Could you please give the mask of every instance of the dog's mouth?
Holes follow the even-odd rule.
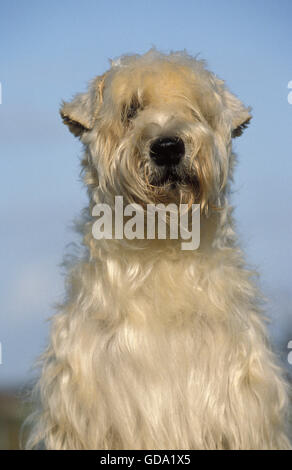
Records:
[[[175,167],[170,167],[161,172],[152,175],[150,180],[150,184],[158,188],[173,189],[177,188],[181,186],[190,186],[195,188],[193,189],[199,189],[199,183],[198,179],[195,174],[191,176],[187,174],[185,174],[180,171]]]
[[[158,175],[154,175],[150,182],[153,186],[158,187],[165,187],[169,186],[172,190],[173,189],[179,184],[183,181],[180,175],[178,175],[176,171],[169,169],[162,174]]]
[[[161,172],[155,172],[149,180],[150,185],[155,200],[166,203],[170,202],[183,203],[188,203],[192,200],[192,203],[199,202],[200,196],[200,186],[199,181],[196,175],[191,175],[180,170],[176,167],[170,167]]]

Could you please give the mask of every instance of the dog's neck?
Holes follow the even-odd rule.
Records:
[[[134,257],[141,260],[161,255],[164,257],[172,259],[179,259],[188,256],[200,257],[201,255],[205,255],[209,256],[216,251],[220,251],[226,248],[234,247],[236,243],[236,237],[233,228],[232,209],[227,206],[219,210],[211,210],[208,215],[202,214],[200,221],[200,242],[199,247],[194,250],[182,250],[182,244],[183,240],[181,238],[175,239],[137,239],[129,240],[125,238],[119,239],[114,238],[97,240],[94,237],[92,232],[94,221],[89,221],[84,235],[84,243],[89,249],[89,256],[91,260],[100,259],[103,255],[110,256],[117,256],[121,249],[128,252],[130,257]]]

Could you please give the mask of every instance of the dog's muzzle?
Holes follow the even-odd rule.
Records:
[[[179,165],[178,164],[185,154],[185,149],[184,142],[178,137],[162,137],[157,139],[150,145],[150,156],[153,162],[158,166],[163,166],[167,167]]]

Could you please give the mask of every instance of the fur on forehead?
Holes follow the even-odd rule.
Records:
[[[113,61],[110,69],[102,76],[95,79],[86,93],[78,94],[70,103],[64,103],[60,111],[64,121],[75,135],[81,137],[83,133],[93,128],[99,112],[106,118],[105,112],[112,115],[111,119],[117,114],[117,108],[125,103],[130,103],[134,95],[139,100],[144,100],[144,104],[153,104],[158,105],[180,99],[201,111],[208,120],[212,121],[214,117],[230,124],[233,137],[240,135],[251,118],[250,109],[245,107],[238,98],[227,90],[223,81],[207,70],[204,61],[192,57],[184,51],[164,54],[154,49],[152,49],[143,55],[125,55]]]
[[[108,85],[105,89],[105,98],[114,103],[112,104],[118,104],[123,101],[128,103],[134,95],[148,103],[154,103],[158,105],[179,98],[184,98],[193,103],[200,97],[215,91],[214,84],[211,79],[212,75],[204,67],[204,61],[194,59],[185,53],[172,53],[169,55],[162,54],[155,50],[151,50],[142,56],[123,56],[112,64],[112,68],[108,74],[107,81]]]

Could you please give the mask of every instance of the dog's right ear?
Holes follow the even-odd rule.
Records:
[[[105,75],[95,78],[92,82],[87,92],[77,94],[71,102],[63,102],[60,109],[60,114],[64,123],[68,126],[70,131],[77,137],[81,138],[84,133],[92,129],[94,124],[97,112],[102,101],[102,96],[104,80]]]
[[[91,129],[92,127],[92,106],[90,102],[90,92],[82,93],[76,95],[71,102],[63,102],[60,111],[60,113],[64,123],[68,126],[70,131],[77,137],[81,137],[83,133]]]

